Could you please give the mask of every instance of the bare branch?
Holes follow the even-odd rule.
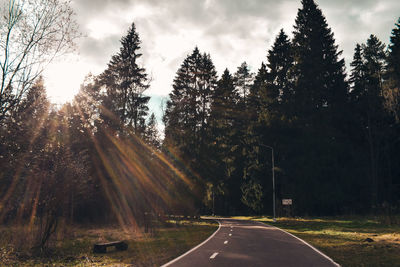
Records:
[[[9,0],[9,3],[0,8],[0,67],[1,73],[0,96],[0,120],[19,103],[34,81],[43,71],[46,66],[57,56],[70,52],[74,47],[76,39],[80,36],[73,12],[70,6],[70,1],[60,0]]]

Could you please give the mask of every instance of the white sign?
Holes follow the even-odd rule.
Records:
[[[282,199],[282,205],[292,205],[292,199]]]

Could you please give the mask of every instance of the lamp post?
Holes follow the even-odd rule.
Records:
[[[273,193],[273,221],[276,222],[276,216],[275,193],[275,183],[274,166],[274,152],[273,147],[262,144],[260,144],[260,145],[271,149],[272,163],[272,175]]]

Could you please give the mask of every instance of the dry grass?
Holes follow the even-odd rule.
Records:
[[[18,227],[4,227],[0,228],[0,266],[159,266],[178,256],[204,240],[216,230],[218,224],[208,221],[181,221],[175,224],[175,222],[155,230],[153,234],[144,234],[138,231],[127,231],[118,226],[96,227],[80,227],[76,226],[64,231],[60,231],[54,241],[53,247],[46,252],[40,255],[36,255],[29,250],[26,246],[18,247],[11,245],[9,238],[22,229]],[[93,244],[99,242],[115,241],[116,240],[125,240],[128,244],[128,250],[124,251],[114,251],[111,249],[107,254],[92,254]]]

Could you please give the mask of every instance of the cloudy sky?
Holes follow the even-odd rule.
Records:
[[[168,95],[172,88],[171,84],[177,70],[183,60],[197,45],[202,52],[210,53],[218,72],[221,73],[227,67],[234,73],[241,62],[246,61],[254,72],[258,69],[262,61],[266,61],[266,52],[271,46],[277,34],[282,27],[291,37],[297,11],[301,4],[299,0],[128,0],[73,0],[72,4],[81,31],[85,36],[78,41],[77,53],[60,59],[52,64],[45,74],[47,90],[53,102],[61,103],[70,100],[77,92],[85,76],[89,73],[98,74],[104,70],[111,56],[119,51],[121,37],[125,35],[131,23],[134,22],[142,42],[142,63],[152,79],[151,87],[146,93],[152,97],[151,108],[160,115],[159,105],[162,98]],[[355,43],[364,43],[372,32],[384,42],[388,44],[391,31],[400,15],[400,0],[316,0],[334,33],[338,44],[348,65],[351,60]]]

